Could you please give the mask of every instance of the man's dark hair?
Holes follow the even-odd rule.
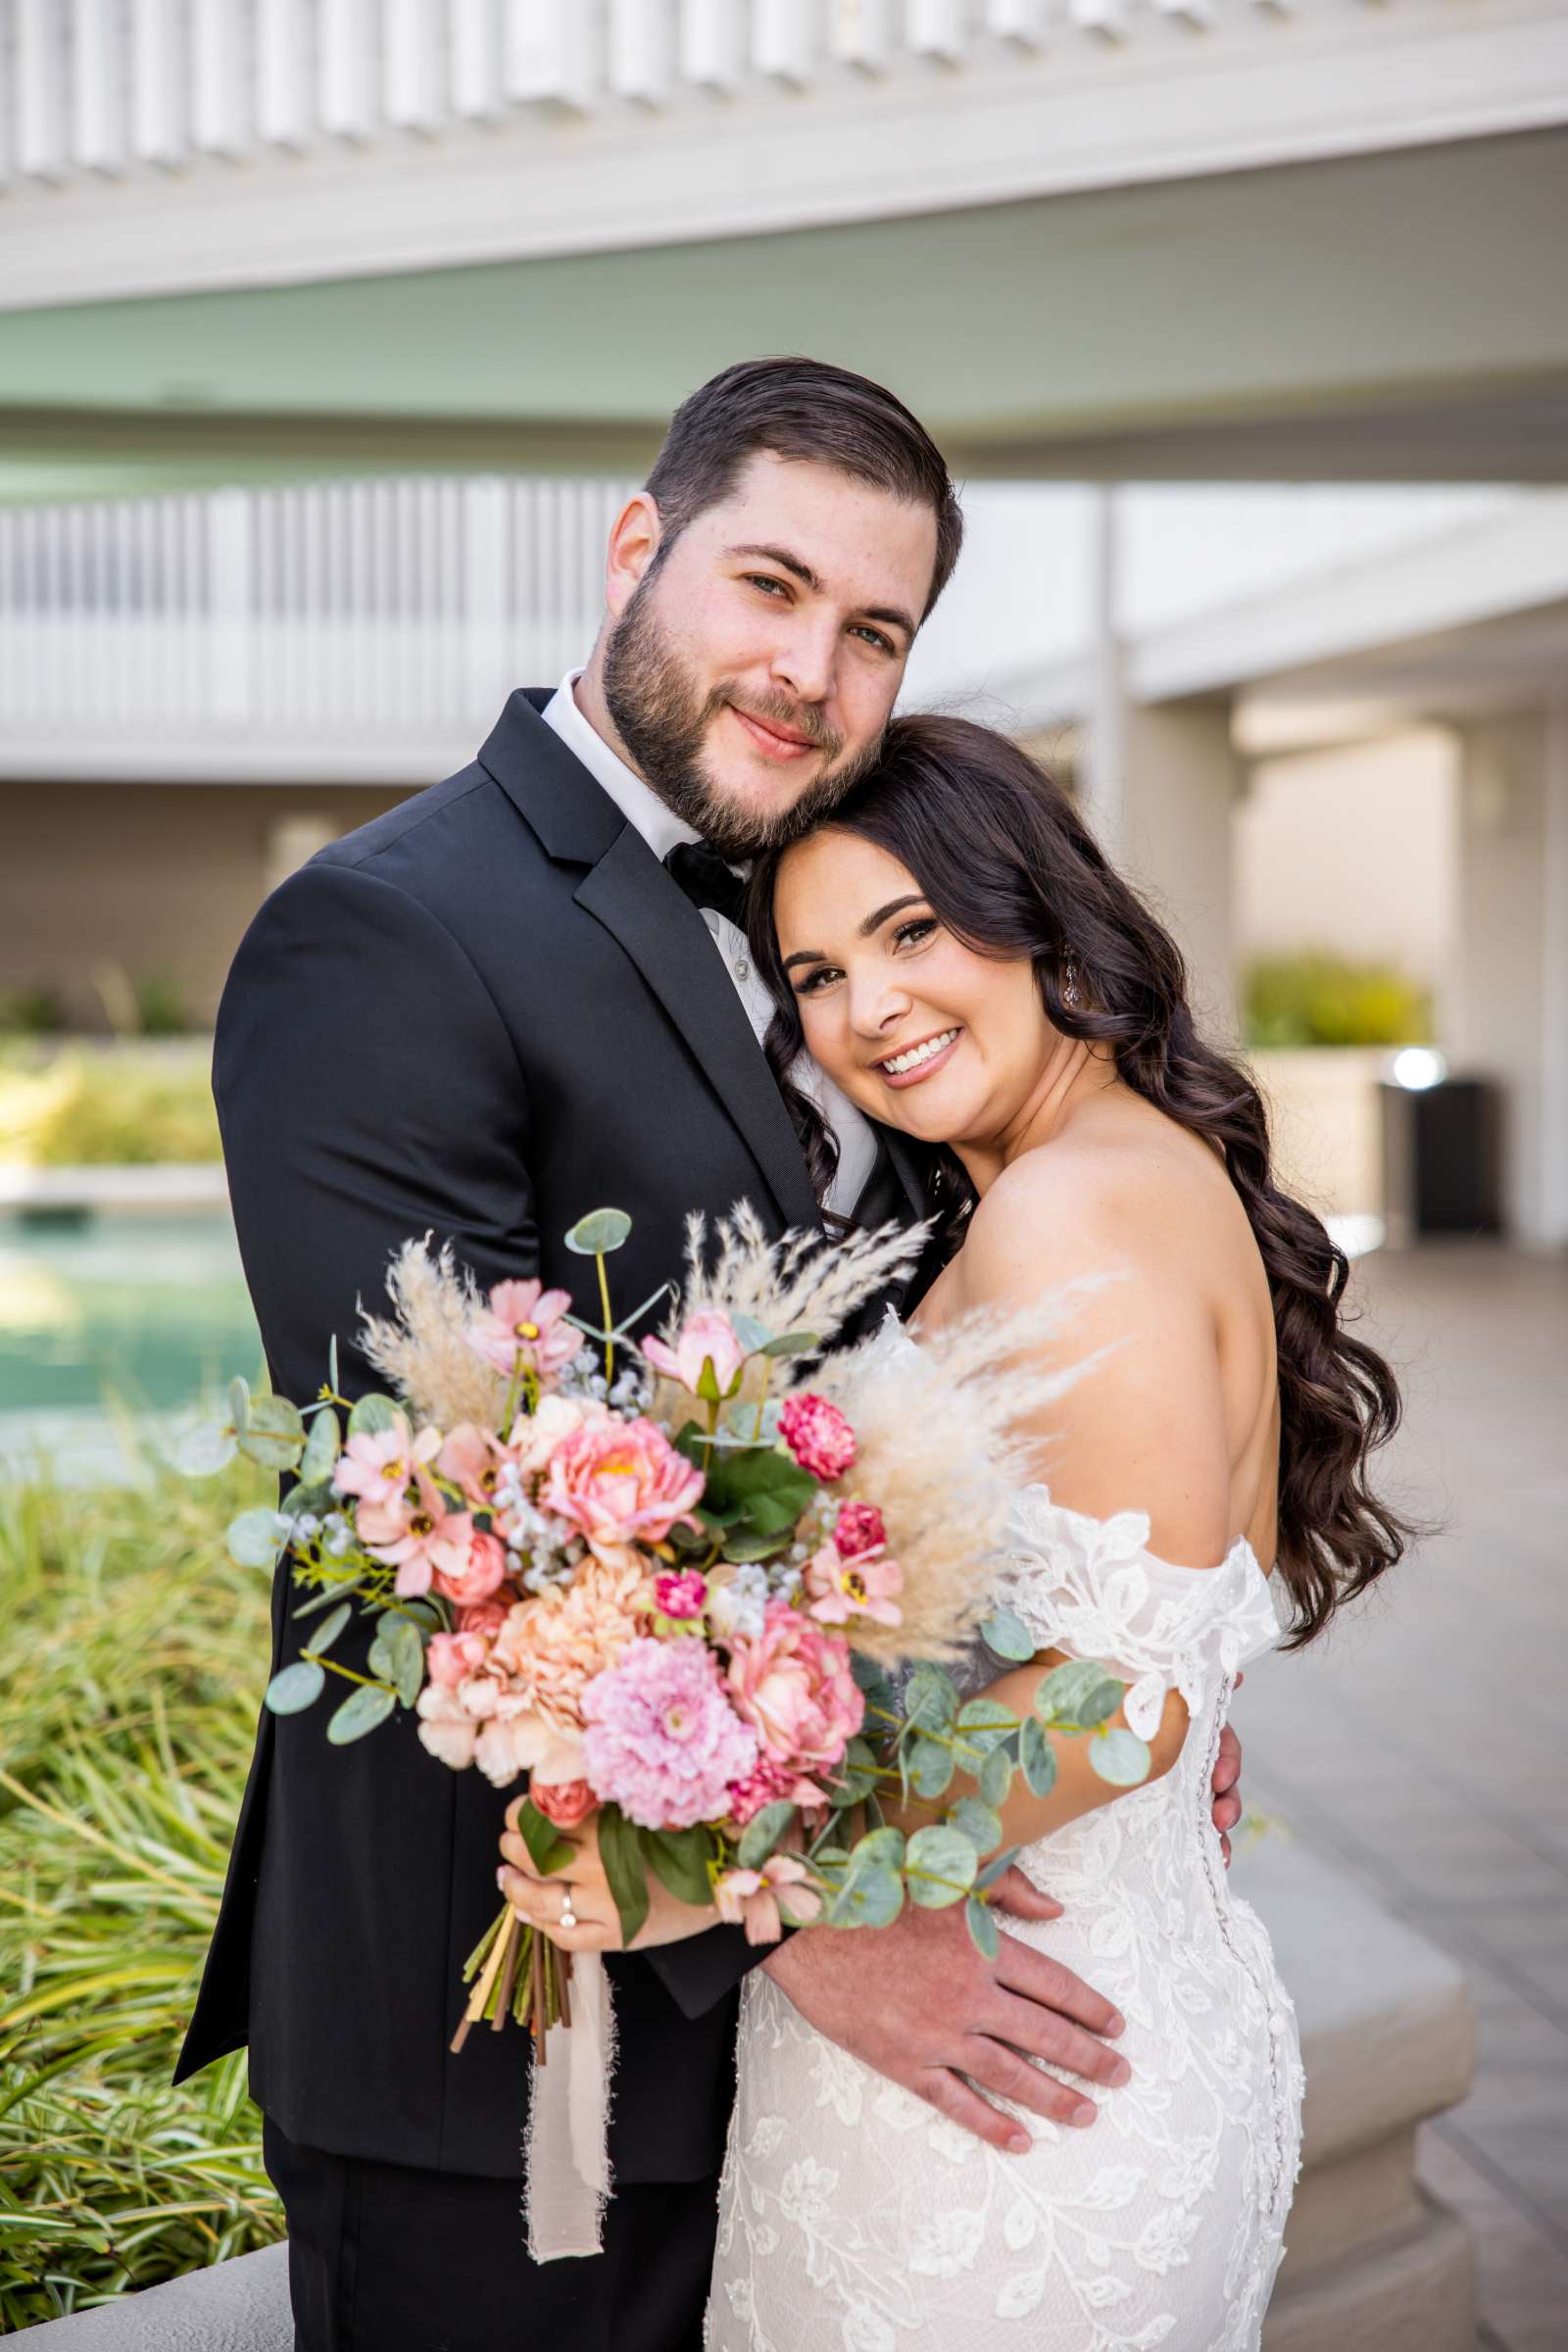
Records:
[[[887,389],[847,369],[798,356],[744,361],[723,370],[694,392],[678,407],[645,487],[658,506],[664,532],[662,555],[698,515],[726,497],[745,464],[761,451],[786,460],[825,464],[909,503],[929,506],[937,520],[937,553],[924,619],[953,573],[962,540],[962,517],[953,483],[940,452],[914,416]]]

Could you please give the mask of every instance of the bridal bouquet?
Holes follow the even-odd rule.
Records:
[[[650,1880],[765,1941],[789,1925],[886,1926],[907,1902],[965,1905],[970,1934],[991,1954],[999,1936],[987,1892],[1010,1863],[997,1810],[1017,1771],[1042,1794],[1055,1776],[1050,1729],[1086,1734],[1102,1776],[1129,1786],[1148,1773],[1148,1747],[1130,1731],[1106,1728],[1124,1687],[1097,1665],[1074,1662],[1043,1677],[1033,1712],[1021,1719],[986,1697],[963,1702],[947,1666],[978,1635],[1001,1659],[1028,1660],[1036,1642],[1016,1617],[988,1607],[986,1568],[1017,1472],[1006,1431],[1060,1385],[1026,1368],[1042,1312],[955,1331],[925,1348],[872,1341],[824,1356],[843,1321],[908,1260],[920,1235],[858,1236],[829,1250],[815,1235],[771,1246],[744,1208],[720,1231],[715,1251],[693,1220],[686,1286],[660,1337],[632,1337],[667,1291],[614,1321],[607,1265],[631,1229],[623,1212],[603,1208],[573,1227],[565,1246],[595,1263],[602,1322],[580,1320],[564,1291],[510,1280],[481,1297],[445,1253],[408,1243],[387,1277],[394,1316],[366,1321],[363,1344],[392,1392],[343,1399],[335,1374],[305,1408],[232,1386],[228,1427],[205,1437],[196,1468],[236,1447],[298,1478],[277,1511],[249,1510],[228,1531],[237,1560],[270,1567],[286,1549],[309,1632],[302,1655],[272,1678],[265,1703],[279,1715],[312,1707],[334,1682],[345,1688],[324,1736],[344,1744],[408,1708],[431,1756],[507,1788],[528,1778],[516,1824],[541,1874],[570,1859],[560,1832],[592,1814],[626,1945],[647,1918]],[[505,1906],[467,1962],[470,1995],[453,2046],[478,2022],[525,2024],[543,2065],[552,2029],[572,2022],[571,1961]],[[978,1788],[909,1838],[881,1818],[883,1790],[939,1801],[960,1769]],[[332,1654],[356,1609],[372,1621],[363,1669]],[[604,1982],[596,1964],[580,1988],[604,2042]]]

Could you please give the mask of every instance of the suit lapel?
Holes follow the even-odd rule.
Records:
[[[631,825],[627,823],[578,887],[575,900],[616,939],[699,1060],[726,1112],[743,1136],[788,1227],[818,1229],[820,1216],[795,1129],[740,1000],[703,920]]]

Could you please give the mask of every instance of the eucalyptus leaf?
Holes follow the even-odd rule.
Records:
[[[230,1382],[228,1396],[230,1421],[236,1438],[243,1435],[249,1420],[250,1398],[249,1385],[242,1377],[236,1376]]]
[[[313,1633],[308,1645],[313,1653],[319,1654],[329,1649],[342,1632],[352,1613],[352,1604],[346,1600],[340,1602]]]
[[[1000,1951],[1000,1932],[993,1911],[977,1894],[971,1893],[965,1903],[965,1922],[974,1944],[987,1960],[996,1961]]]
[[[296,1713],[311,1705],[321,1691],[325,1679],[324,1668],[311,1661],[299,1660],[282,1670],[270,1681],[263,1703],[274,1714],[283,1715]]]
[[[606,1207],[586,1214],[564,1236],[565,1247],[574,1254],[591,1257],[611,1254],[622,1247],[632,1228],[632,1219],[619,1208]]]
[[[1004,1826],[999,1815],[975,1796],[967,1795],[959,1799],[953,1811],[953,1826],[970,1840],[980,1854],[988,1854],[1001,1844],[1004,1833]]]
[[[1054,1747],[1038,1720],[1031,1716],[1024,1721],[1021,1738],[1020,1760],[1027,1786],[1035,1796],[1047,1796],[1054,1786],[1057,1773],[1057,1760]]]
[[[994,1810],[1004,1802],[1010,1787],[1013,1767],[1010,1756],[1004,1748],[995,1747],[986,1757],[979,1776],[979,1792],[983,1802]]]
[[[322,1406],[315,1416],[300,1463],[298,1475],[302,1484],[312,1486],[327,1481],[342,1449],[340,1427],[336,1413],[330,1406]]]
[[[795,1331],[772,1338],[759,1351],[765,1357],[771,1359],[791,1358],[816,1351],[823,1346],[820,1335],[809,1332]]]
[[[743,1310],[732,1308],[728,1310],[730,1324],[741,1344],[748,1353],[756,1353],[768,1346],[774,1335],[768,1326]]]
[[[210,1476],[223,1469],[234,1459],[236,1441],[231,1431],[223,1426],[214,1423],[202,1425],[183,1436],[172,1448],[171,1459],[175,1470],[185,1477],[194,1478]]]
[[[975,1881],[975,1892],[986,1890],[1001,1879],[1016,1860],[1021,1848],[1015,1845],[1005,1848],[994,1855],[979,1872]]]
[[[289,1535],[290,1522],[281,1512],[264,1506],[250,1509],[238,1515],[229,1525],[225,1538],[229,1556],[242,1568],[271,1570]]]
[[[906,1852],[905,1833],[894,1827],[886,1826],[863,1834],[852,1849],[852,1863],[858,1866],[884,1862],[896,1868],[903,1863]]]
[[[329,1718],[326,1728],[326,1738],[332,1744],[347,1744],[365,1736],[386,1720],[397,1703],[396,1691],[378,1685],[362,1685],[354,1690]]]
[[[281,1512],[290,1519],[305,1515],[320,1517],[337,1506],[338,1499],[330,1486],[321,1483],[314,1484],[299,1483],[294,1486],[282,1499],[279,1506]]]
[[[909,1898],[923,1908],[943,1908],[962,1899],[974,1881],[979,1860],[973,1843],[958,1828],[941,1823],[917,1831],[908,1841],[905,1862]],[[930,1873],[932,1878],[918,1877],[914,1873]],[[933,1879],[955,1884],[933,1884]]]
[[[324,1586],[291,1611],[292,1618],[298,1619],[318,1613],[321,1609],[332,1606],[340,1597],[342,1587],[338,1582]]]
[[[273,1396],[252,1400],[247,1428],[238,1441],[241,1450],[262,1466],[280,1471],[293,1471],[299,1463],[304,1444],[304,1422],[298,1410],[287,1398]]]
[[[1121,1702],[1124,1686],[1109,1675],[1103,1666],[1093,1660],[1073,1660],[1055,1668],[1044,1678],[1036,1693],[1035,1709],[1042,1719],[1088,1729],[1104,1720]]]
[[[405,1618],[399,1618],[378,1634],[378,1642],[386,1650],[391,1668],[390,1678],[395,1684],[399,1699],[405,1707],[412,1708],[416,1701],[424,1677],[424,1650],[417,1626]]]
[[[335,1331],[329,1339],[328,1353],[328,1371],[327,1386],[333,1395],[340,1395],[338,1341]]]
[[[939,1798],[951,1784],[956,1768],[956,1762],[952,1748],[944,1742],[920,1734],[913,1739],[904,1752],[904,1763],[909,1788],[917,1796],[927,1799]]]
[[[709,1833],[700,1826],[680,1832],[644,1832],[644,1844],[649,1864],[665,1888],[680,1901],[696,1907],[706,1907],[712,1899],[708,1861],[711,1848]]]
[[[349,1437],[382,1434],[392,1428],[401,1414],[401,1409],[393,1399],[377,1392],[369,1392],[360,1397],[351,1409],[348,1425]]]
[[[731,1535],[725,1540],[724,1556],[730,1563],[739,1564],[766,1560],[775,1556],[786,1547],[791,1539],[791,1530],[764,1535]]]
[[[946,1731],[953,1723],[958,1711],[958,1692],[951,1675],[938,1665],[923,1660],[912,1669],[905,1693],[904,1710],[908,1721],[925,1731]]]
[[[884,1927],[892,1924],[904,1908],[905,1890],[900,1871],[883,1861],[873,1861],[861,1867],[853,1860],[841,1886],[829,1899],[825,1915],[827,1924],[842,1927]]]
[[[629,1946],[646,1920],[649,1907],[648,1869],[642,1835],[615,1804],[603,1806],[598,1817],[600,1853],[617,1913],[623,1946]]]
[[[1121,1727],[1115,1727],[1089,1740],[1088,1756],[1092,1768],[1100,1778],[1112,1786],[1126,1788],[1141,1785],[1149,1776],[1152,1758],[1148,1744],[1131,1731]]]
[[[781,1799],[762,1807],[744,1828],[738,1846],[737,1858],[740,1868],[756,1869],[772,1853],[794,1817],[795,1808],[789,1801]]]
[[[1003,1607],[987,1618],[980,1627],[980,1634],[987,1646],[998,1655],[1017,1662],[1027,1662],[1035,1656],[1036,1644],[1034,1637],[1016,1614]]]

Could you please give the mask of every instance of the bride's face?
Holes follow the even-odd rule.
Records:
[[[826,826],[794,845],[781,861],[775,886],[774,916],[782,958],[811,1054],[852,1100],[871,1116],[928,1142],[983,1146],[1004,1136],[1027,1109],[1054,1041],[1029,959],[1000,960],[978,955],[940,924],[914,876],[893,856],[855,835]]]

